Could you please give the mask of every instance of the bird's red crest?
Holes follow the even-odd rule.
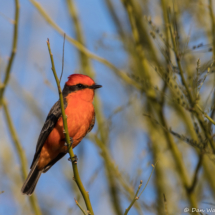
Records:
[[[81,74],[73,74],[68,77],[68,82],[67,80],[66,85],[70,85],[70,86],[79,84],[79,83],[90,86],[96,83],[89,77],[89,76]]]

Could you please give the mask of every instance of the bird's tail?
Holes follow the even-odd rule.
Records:
[[[24,194],[28,195],[32,195],[32,194],[34,191],[38,181],[41,175],[42,171],[39,171],[37,168],[37,166],[38,160],[36,160],[33,165],[21,189],[21,192]]]

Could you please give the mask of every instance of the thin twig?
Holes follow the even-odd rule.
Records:
[[[66,34],[64,33],[63,47],[62,60],[62,69],[60,78],[59,82],[61,82],[62,77],[64,68],[64,54],[65,40]]]
[[[0,89],[0,106],[2,102],[2,101],[6,86],[7,86],[10,76],[12,66],[16,52],[17,48],[18,35],[18,31],[19,15],[19,10],[20,6],[19,4],[19,0],[15,0],[15,17],[14,21],[13,38],[13,43],[11,53],[9,60],[9,61],[6,68],[4,80]]]
[[[127,215],[129,211],[135,202],[135,201],[139,199],[140,198],[136,196],[139,194],[140,189],[142,185],[142,179],[140,182],[140,186],[139,184],[138,189],[131,203],[128,208],[126,208],[124,215]]]
[[[60,85],[59,78],[58,80],[57,74],[55,68],[54,62],[53,55],[51,52],[50,44],[48,38],[47,43],[52,66],[52,70],[55,78],[58,89],[58,90],[60,101],[62,116],[64,128],[66,141],[68,145],[68,150],[70,157],[71,161],[75,156],[75,155],[72,148],[69,135],[67,123],[67,119],[65,114],[63,98],[62,91]],[[83,197],[88,211],[90,211],[90,214],[93,215],[95,215],[94,214],[90,201],[89,195],[86,191],[84,187],[80,178],[77,166],[77,162],[72,162],[73,171],[74,175],[74,179]]]
[[[0,12],[0,16],[1,16],[9,22],[9,23],[14,24],[15,22],[15,21],[6,15],[4,13]]]
[[[147,182],[144,187],[140,194],[139,193],[139,192],[142,185],[142,181],[141,179],[140,184],[136,193],[131,203],[127,209],[125,211],[124,215],[127,215],[129,211],[133,205],[136,201],[137,200],[138,200],[146,188],[150,180],[156,166],[157,162],[156,161],[155,165],[152,164],[153,169],[152,170],[150,175],[147,181]],[[139,194],[139,196],[137,195]]]
[[[75,198],[75,202],[76,204],[83,213],[84,215],[88,215],[87,214],[81,206]]]
[[[145,185],[143,189],[139,195],[138,198],[140,198],[140,197],[146,188],[150,180],[156,166],[158,161],[157,161],[154,166],[152,163],[152,166],[153,168],[149,177],[146,184]]]

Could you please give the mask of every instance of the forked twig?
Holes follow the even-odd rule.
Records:
[[[61,82],[62,77],[64,68],[64,54],[65,40],[66,35],[64,32],[64,36],[63,47],[62,60],[62,69],[60,78],[59,82]]]

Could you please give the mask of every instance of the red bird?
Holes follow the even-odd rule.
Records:
[[[95,114],[93,104],[94,90],[103,86],[97,85],[91,78],[85,75],[79,74],[73,74],[68,77],[68,81],[66,82],[62,93],[63,93],[65,113],[67,116],[67,121],[69,134],[73,148],[78,145],[85,135],[90,132],[94,125],[95,119]],[[44,125],[39,136],[33,161],[31,165],[31,169],[29,173],[27,178],[24,183],[21,190],[23,194],[31,195],[33,193],[37,183],[42,173],[44,173],[50,169],[55,163],[65,155],[68,151],[67,145],[65,145],[65,136],[63,132],[63,121],[61,112],[60,101],[58,100],[51,109],[47,117]]]

